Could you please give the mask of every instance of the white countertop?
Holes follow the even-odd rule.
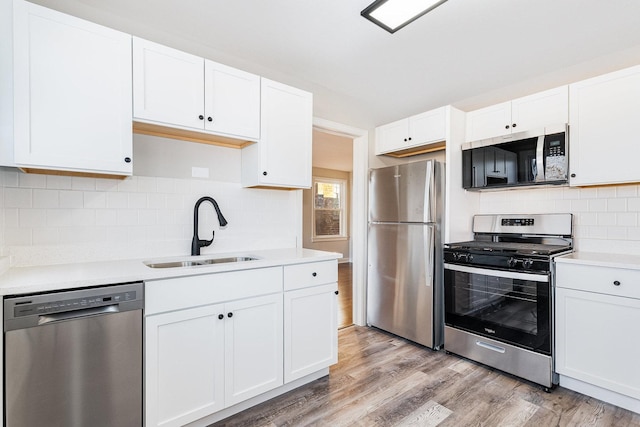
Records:
[[[640,256],[636,255],[609,253],[581,252],[575,252],[563,256],[555,257],[554,259],[556,263],[579,264],[595,266],[640,270]]]
[[[0,276],[0,295],[11,295],[113,284],[216,273],[221,272],[321,261],[335,260],[342,257],[340,253],[327,252],[308,249],[281,249],[212,254],[198,257],[179,257],[93,262],[27,267],[18,267],[10,268]],[[189,267],[165,268],[149,268],[143,262],[167,262],[186,259],[193,260],[198,259],[235,257],[236,256],[248,256],[258,258],[258,260]]]

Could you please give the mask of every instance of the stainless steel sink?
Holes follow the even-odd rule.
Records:
[[[202,266],[226,263],[230,263],[250,261],[256,260],[259,258],[244,256],[237,257],[213,258],[180,261],[160,262],[143,262],[147,267],[154,268],[170,268],[191,267]]]

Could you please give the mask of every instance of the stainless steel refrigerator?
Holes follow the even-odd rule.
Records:
[[[371,170],[369,176],[368,274],[367,299],[367,324],[434,349],[440,348],[443,340],[443,281],[441,240],[444,177],[442,164],[433,160],[428,160]]]

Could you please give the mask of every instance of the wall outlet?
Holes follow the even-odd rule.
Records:
[[[197,178],[209,178],[209,168],[196,167],[192,167],[192,177]]]

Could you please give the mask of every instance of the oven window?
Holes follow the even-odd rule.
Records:
[[[450,326],[468,330],[481,335],[504,341],[533,350],[550,354],[550,317],[549,286],[548,282],[500,277],[487,274],[463,272],[445,269],[445,322]]]

